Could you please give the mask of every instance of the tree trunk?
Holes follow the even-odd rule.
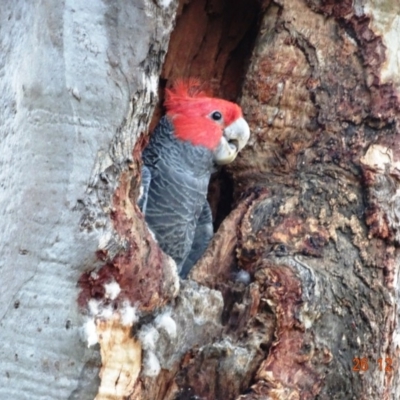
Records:
[[[135,0],[132,5],[121,2],[67,2],[63,5],[49,1],[32,8],[24,2],[1,6],[2,136],[2,190],[1,271],[4,283],[1,298],[0,398],[33,398],[178,400],[191,399],[396,399],[400,396],[397,304],[398,300],[400,191],[399,101],[400,73],[398,64],[400,7],[396,2],[291,0],[263,1],[192,0],[178,4],[162,1],[151,3]],[[253,135],[237,160],[214,177],[209,194],[217,231],[207,251],[185,281],[179,281],[171,261],[156,245],[135,202],[139,193],[140,156],[156,100],[159,76],[161,89],[178,76],[198,76],[209,83],[217,96],[239,100]],[[163,62],[176,12],[177,18],[162,71]],[[163,109],[157,108],[151,125],[155,124]]]
[[[0,296],[0,399],[93,399],[99,389],[100,352],[97,347],[88,348],[83,328],[87,318],[78,307],[77,300],[80,290],[77,283],[83,273],[102,266],[97,254],[107,246],[113,238],[112,199],[120,181],[133,162],[132,151],[139,136],[146,131],[157,96],[157,83],[166,50],[176,9],[175,2],[162,1],[158,4],[140,0],[130,1],[31,1],[2,2],[0,7],[1,133],[0,244],[0,272],[3,285]],[[119,239],[112,244],[116,253],[126,243]]]

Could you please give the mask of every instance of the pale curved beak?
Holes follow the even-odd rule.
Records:
[[[250,135],[250,130],[248,125],[244,118],[239,118],[230,125],[225,128],[224,132],[219,144],[214,152],[214,161],[219,165],[223,165],[231,163],[235,159],[237,155],[243,148],[247,143],[249,139]]]

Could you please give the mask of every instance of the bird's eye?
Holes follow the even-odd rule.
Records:
[[[219,111],[215,111],[211,114],[211,118],[216,121],[218,121],[222,119],[222,115]]]

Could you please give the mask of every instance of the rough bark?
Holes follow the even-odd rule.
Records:
[[[0,398],[144,399],[396,399],[399,389],[398,351],[399,195],[400,152],[398,138],[400,73],[397,63],[399,6],[393,1],[324,1],[310,0],[248,1],[202,0],[150,3],[138,1],[132,3],[43,3],[32,9],[23,2],[1,7],[1,26],[2,116],[2,246],[1,271],[5,284],[2,293]],[[209,248],[186,281],[178,281],[172,261],[159,250],[135,204],[139,190],[140,158],[156,97],[157,79],[161,73],[160,90],[177,76],[196,76],[207,80],[217,95],[240,101],[252,132],[251,142],[235,162],[217,176],[209,189],[218,230]],[[176,10],[178,17],[162,72],[160,71]],[[84,325],[83,339],[100,345],[88,349],[78,336]],[[163,109],[159,107],[153,118],[153,126]]]
[[[240,399],[360,399],[378,398],[393,399],[398,397],[397,286],[399,267],[398,237],[399,189],[398,88],[389,44],[396,30],[395,17],[371,3],[292,1],[270,2],[265,13],[245,81],[241,102],[252,129],[251,143],[230,170],[235,184],[236,199],[243,193],[249,196],[237,203],[245,208],[236,230],[233,213],[221,225],[228,228],[216,236],[213,245],[192,275],[194,279],[224,293],[228,321],[238,321],[225,332],[225,341],[231,330],[242,339],[236,342],[237,346],[251,343],[252,332],[248,324],[268,315],[273,319],[273,333],[255,373],[250,390]],[[239,300],[227,280],[232,274],[232,260],[251,274],[251,284],[242,291],[247,301]],[[257,311],[253,317],[243,306],[255,303]],[[216,264],[218,273],[210,278]],[[220,398],[214,393],[205,398]],[[381,371],[379,359],[383,360]]]
[[[292,1],[264,2],[261,8],[263,17],[243,88],[241,103],[252,129],[251,143],[228,171],[233,182],[235,203],[234,210],[222,223],[208,251],[192,273],[190,278],[224,294],[221,338],[193,352],[179,373],[177,379],[182,399],[195,395],[205,399],[236,398],[322,399],[375,398],[394,399],[398,390],[397,300],[398,252],[398,85],[391,48],[396,31],[396,17],[388,13],[389,1],[382,9],[373,3]],[[241,268],[251,273],[251,284],[241,283]]]

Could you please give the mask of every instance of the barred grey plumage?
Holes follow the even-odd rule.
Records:
[[[192,267],[202,255],[213,235],[211,211],[207,201],[207,193],[209,180],[214,167],[213,152],[205,147],[201,146],[193,146],[190,142],[176,139],[173,132],[174,128],[168,117],[164,116],[157,126],[142,156],[144,164],[142,174],[143,193],[139,201],[139,205],[144,213],[146,222],[154,234],[162,250],[174,259],[178,267],[178,271],[182,277],[186,277]]]

